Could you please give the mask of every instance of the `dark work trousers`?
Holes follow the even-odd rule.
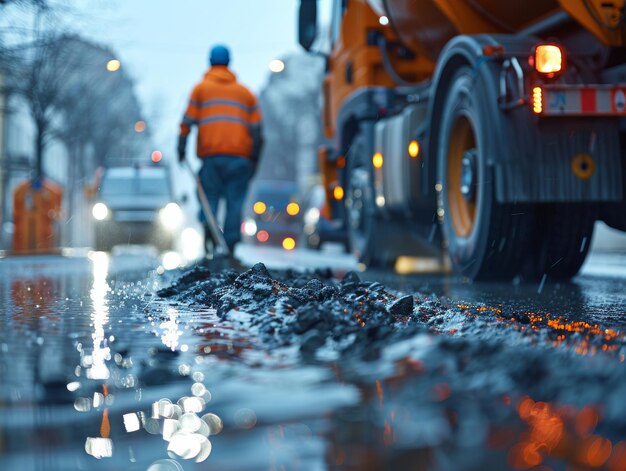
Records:
[[[224,223],[224,238],[229,248],[232,252],[236,243],[240,241],[240,229],[242,210],[249,183],[254,171],[253,163],[249,159],[235,156],[211,156],[202,159],[202,166],[199,172],[200,179],[213,213],[217,215],[218,204],[220,199],[224,198],[226,206],[226,215]],[[207,225],[204,213],[200,210],[200,220],[202,224]]]

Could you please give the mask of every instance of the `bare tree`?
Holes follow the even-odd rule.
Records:
[[[123,71],[109,72],[105,67],[107,62],[114,57],[113,51],[75,36],[65,38],[63,47],[68,50],[67,55],[74,57],[81,67],[67,79],[57,107],[63,117],[63,122],[56,134],[69,148],[78,144],[82,146],[88,145],[94,148],[96,165],[103,165],[107,155],[114,153],[122,154],[120,147],[130,146],[126,153],[133,154],[133,144],[140,145],[143,140],[134,130],[135,123],[141,119],[141,110],[134,92],[134,83]]]
[[[67,151],[66,198],[68,214],[74,215],[75,202],[80,209],[84,179],[98,166],[104,165],[108,156],[125,157],[130,161],[143,150],[147,152],[148,133],[135,133],[135,123],[141,119],[141,109],[135,93],[133,80],[122,70],[107,71],[107,63],[117,56],[108,48],[85,40],[76,35],[59,32],[59,16],[64,10],[50,9],[44,0],[13,0],[13,4],[35,11],[33,25],[23,25],[14,32],[10,22],[0,26],[0,69],[8,82],[2,91],[9,95],[19,95],[30,113],[35,129],[34,144],[35,178],[42,177],[44,157],[48,145],[53,139],[63,144]],[[0,14],[5,9],[0,3]]]
[[[135,94],[133,81],[121,70],[113,72],[107,71],[107,63],[116,56],[111,50],[87,41],[75,35],[44,33],[39,40],[13,49],[7,61],[9,74],[9,92],[21,95],[26,101],[36,129],[34,148],[37,176],[41,176],[43,157],[47,143],[53,138],[61,140],[72,154],[78,145],[84,146],[91,145],[96,149],[96,160],[99,165],[105,164],[106,155],[132,156],[142,144],[146,145],[146,135],[140,136],[134,131],[134,123],[142,118],[140,106]]]
[[[36,177],[42,176],[42,164],[46,146],[53,135],[55,118],[64,92],[66,84],[71,76],[80,67],[79,58],[73,56],[62,46],[64,37],[57,36],[53,33],[46,33],[33,43],[16,48],[11,51],[9,74],[9,92],[16,93],[22,96],[27,104],[36,129],[34,148]]]
[[[117,159],[131,163],[141,157],[142,153],[147,149],[149,136],[147,132],[140,134],[135,131],[134,127],[136,122],[142,119],[141,109],[133,88],[133,84],[128,77],[120,76],[120,82],[116,85],[110,84],[111,88],[103,93],[103,97],[106,101],[99,112],[94,115],[94,130],[91,141],[94,148],[96,161],[100,165],[106,165]]]
[[[260,96],[260,103],[263,114],[265,141],[259,172],[259,178],[296,180],[302,182],[307,178],[300,174],[305,171],[312,172],[311,168],[306,168],[302,161],[315,162],[316,149],[321,137],[321,120],[319,114],[319,105],[320,95],[319,78],[323,72],[323,63],[319,58],[300,54],[284,57],[285,71],[273,74]]]

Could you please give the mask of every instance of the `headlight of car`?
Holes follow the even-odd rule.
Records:
[[[304,220],[305,224],[312,225],[316,225],[319,220],[320,216],[320,212],[318,208],[312,207],[314,208],[311,208],[306,212],[304,216]]]
[[[243,226],[243,233],[248,236],[252,237],[253,236],[257,233],[257,225],[254,219],[249,218],[244,221]]]
[[[170,230],[174,230],[180,227],[182,223],[183,215],[182,211],[179,205],[173,202],[169,202],[165,207],[160,210],[159,215],[159,219],[161,224],[166,228]]]
[[[92,211],[93,218],[99,221],[105,220],[108,216],[109,214],[109,210],[107,206],[103,203],[102,202],[98,202],[93,206]]]

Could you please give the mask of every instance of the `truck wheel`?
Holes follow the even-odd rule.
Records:
[[[494,118],[488,109],[489,101],[482,82],[473,76],[470,68],[461,68],[450,83],[440,125],[437,164],[438,215],[452,265],[456,272],[473,279],[509,279],[519,274],[528,242],[528,233],[532,228],[533,212],[522,205],[503,205],[496,202],[493,178],[493,172],[487,162],[488,155],[499,151],[495,134],[488,126]]]
[[[345,220],[348,236],[348,245],[352,253],[361,261],[365,263],[371,262],[373,257],[373,243],[374,235],[372,207],[371,201],[372,197],[371,179],[369,175],[369,170],[363,165],[357,163],[357,165],[352,165],[348,164],[346,183],[346,193],[344,201],[345,207]]]
[[[571,278],[577,274],[585,259],[591,243],[596,215],[593,206],[583,203],[579,204],[551,204],[538,206],[536,212],[536,224],[533,245],[526,267],[525,274],[526,279],[535,281],[540,280],[545,276],[549,280],[562,280]],[[540,226],[542,221],[550,221],[549,225]]]
[[[345,223],[348,235],[348,242],[349,252],[355,255],[360,262],[373,267],[384,267],[392,264],[395,260],[386,260],[383,255],[383,248],[377,244],[377,219],[374,204],[374,194],[371,170],[366,164],[363,157],[365,152],[356,140],[347,158],[344,205]]]

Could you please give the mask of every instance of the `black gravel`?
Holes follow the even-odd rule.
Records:
[[[343,354],[349,353],[365,359],[377,358],[381,346],[427,329],[422,312],[418,314],[414,309],[414,299],[412,295],[400,296],[390,292],[380,283],[363,282],[355,272],[348,272],[341,281],[334,279],[330,270],[319,270],[313,273],[301,273],[286,271],[270,273],[264,265],[260,263],[240,274],[232,270],[223,270],[211,273],[210,262],[204,262],[194,267],[180,277],[175,283],[159,292],[159,296],[176,301],[213,307],[222,318],[228,318],[232,312],[246,312],[252,316],[251,327],[268,348],[299,344],[303,355],[310,358],[323,346],[332,346],[333,350]]]

